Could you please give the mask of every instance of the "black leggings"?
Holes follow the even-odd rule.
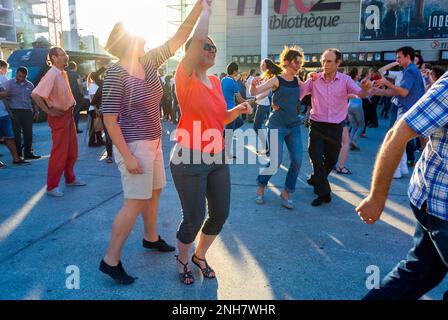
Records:
[[[183,219],[179,227],[177,234],[177,239],[184,244],[190,244],[194,242],[202,226],[202,232],[207,235],[215,236],[220,233],[229,215],[230,203],[230,171],[227,164],[180,164],[176,165],[170,162],[170,167],[173,178],[181,203],[183,215]],[[206,212],[206,199],[207,201],[209,216],[204,225]]]

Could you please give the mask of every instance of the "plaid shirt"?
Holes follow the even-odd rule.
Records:
[[[428,209],[428,213],[443,220],[448,221],[448,72],[446,72],[438,82],[434,84],[430,90],[411,108],[405,116],[405,121],[415,132],[424,137],[428,137],[429,141],[414,171],[410,184],[408,195],[413,205],[421,209],[424,202],[427,201]]]

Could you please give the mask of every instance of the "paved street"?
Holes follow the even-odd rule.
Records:
[[[366,292],[366,268],[370,265],[379,266],[382,278],[405,255],[411,246],[414,221],[409,208],[407,194],[408,178],[394,182],[383,220],[374,226],[367,226],[358,217],[354,209],[369,188],[374,157],[385,134],[386,122],[382,122],[380,128],[368,130],[368,139],[361,140],[362,153],[350,153],[347,165],[353,172],[353,176],[332,175],[331,182],[335,192],[333,204],[319,208],[310,207],[314,196],[306,180],[311,171],[307,153],[303,155],[304,163],[299,179],[297,193],[293,196],[297,209],[290,211],[281,208],[278,196],[286,174],[284,170],[274,177],[265,207],[254,204],[258,165],[232,165],[232,197],[230,218],[208,256],[209,263],[216,270],[217,280],[204,280],[193,265],[193,270],[197,281],[191,288],[179,284],[174,254],[151,253],[142,248],[143,224],[139,220],[125,247],[123,261],[126,271],[140,278],[131,287],[120,287],[97,270],[107,246],[114,217],[122,203],[121,183],[117,168],[102,161],[102,149],[88,149],[83,135],[79,136],[80,154],[76,169],[78,176],[90,184],[86,188],[68,189],[63,199],[48,198],[45,194],[46,171],[51,144],[50,131],[45,123],[35,125],[35,152],[47,156],[27,167],[13,167],[0,171],[1,190],[0,205],[0,299],[174,299],[179,300],[214,299],[361,299]],[[168,166],[168,157],[171,146],[169,136],[174,126],[164,123],[164,142],[165,164],[168,182],[161,199],[159,224],[160,235],[174,245],[176,229],[180,221],[180,205]],[[80,268],[80,290],[66,289],[66,267],[73,265]],[[440,287],[427,295],[425,299],[440,299],[448,286],[446,281]],[[10,165],[9,155],[4,145],[0,145],[1,160]],[[303,139],[306,144],[306,129],[302,128]]]

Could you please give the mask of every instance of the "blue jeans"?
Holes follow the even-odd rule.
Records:
[[[277,156],[279,168],[283,161],[283,142],[285,142],[288,149],[291,160],[289,171],[288,171],[285,183],[285,189],[290,193],[295,193],[297,181],[302,162],[302,156],[303,150],[301,132],[299,126],[292,128],[271,128],[268,130],[270,145],[275,142],[271,141],[271,130],[278,130],[278,151],[277,155],[271,153],[271,158]],[[272,177],[272,175],[260,175],[257,179],[258,184],[261,186],[267,186],[269,181]]]
[[[421,210],[411,204],[415,216],[418,220],[414,237],[414,247],[410,250],[406,259],[398,264],[383,280],[378,290],[372,289],[363,300],[417,300],[442,282],[448,270],[448,222],[430,215],[426,213],[426,202]]]
[[[257,136],[260,137],[260,133],[259,132],[262,128],[263,123],[266,122],[266,121],[269,117],[271,106],[267,105],[269,106],[258,105],[254,121],[254,127],[253,127],[256,132]],[[268,149],[268,146],[266,145],[265,148]]]
[[[271,106],[268,106],[258,105],[257,111],[255,116],[254,125],[254,129],[257,133],[258,135],[258,131],[262,128],[263,121],[264,122],[268,119],[270,112],[270,110]]]
[[[394,125],[397,119],[398,113],[398,107],[395,103],[391,103],[390,114],[390,123],[389,128],[392,128]]]

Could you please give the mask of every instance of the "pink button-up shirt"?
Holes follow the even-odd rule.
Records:
[[[351,94],[360,95],[363,91],[349,76],[338,72],[334,80],[330,81],[325,80],[323,73],[320,73],[318,79],[315,81],[308,79],[300,89],[301,98],[311,93],[312,107],[310,118],[312,121],[338,124],[342,122],[347,118],[348,112],[348,95]]]
[[[62,111],[66,111],[75,105],[76,102],[71,91],[68,80],[67,72],[52,66],[45,76],[42,78],[37,86],[32,92],[36,94],[43,98],[47,102],[48,106]]]

